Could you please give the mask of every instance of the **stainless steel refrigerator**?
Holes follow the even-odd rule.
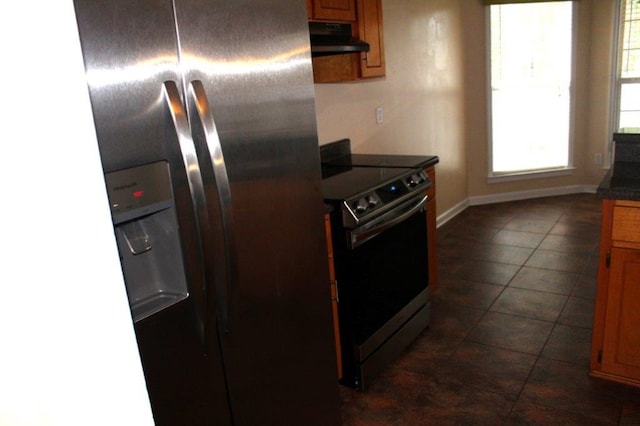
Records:
[[[253,425],[258,424],[340,424],[339,401],[327,261],[307,17],[304,1],[276,0],[74,0],[99,146],[125,281],[155,422],[176,425],[217,424]]]

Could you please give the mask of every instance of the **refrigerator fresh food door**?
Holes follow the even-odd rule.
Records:
[[[315,117],[314,93],[305,2],[240,0],[175,0],[187,109],[201,166],[212,229],[216,229],[213,246],[220,255],[211,264],[216,281],[216,298],[208,300],[209,306],[217,302],[221,339],[234,422],[240,425],[263,424],[340,424],[336,365],[320,177],[320,164]]]

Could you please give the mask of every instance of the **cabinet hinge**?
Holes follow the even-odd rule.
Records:
[[[597,356],[597,360],[601,365],[602,361],[602,357],[603,355],[602,350],[601,348],[598,352]]]
[[[609,252],[606,253],[605,263],[607,268],[611,267],[610,266],[611,260],[611,253]]]

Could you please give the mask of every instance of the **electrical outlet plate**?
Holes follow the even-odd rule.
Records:
[[[601,165],[603,161],[603,158],[601,153],[596,153],[594,156],[594,161],[596,165]]]
[[[383,122],[383,108],[384,107],[380,106],[376,108],[376,123],[378,124],[382,124]]]

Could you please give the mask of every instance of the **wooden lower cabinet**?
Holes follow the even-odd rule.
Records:
[[[612,200],[603,200],[603,207],[600,256],[597,296],[594,316],[593,339],[591,355],[591,375],[640,387],[640,202]]]
[[[432,293],[437,290],[438,284],[438,270],[437,247],[437,233],[436,210],[436,180],[435,167],[431,166],[425,169],[425,171],[432,183],[432,185],[427,191],[428,200],[427,203],[427,235],[428,257],[428,272],[430,291]]]
[[[343,377],[342,360],[342,352],[339,325],[338,302],[338,293],[335,273],[333,247],[330,220],[330,216],[327,212],[325,215],[325,228],[328,254],[329,274],[333,323],[334,331],[334,336],[336,348],[338,378],[339,380]]]
[[[610,274],[607,302],[607,319],[604,325],[604,333],[602,357],[602,370],[620,376],[638,380],[640,386],[640,250],[621,249],[613,248],[611,253]]]

